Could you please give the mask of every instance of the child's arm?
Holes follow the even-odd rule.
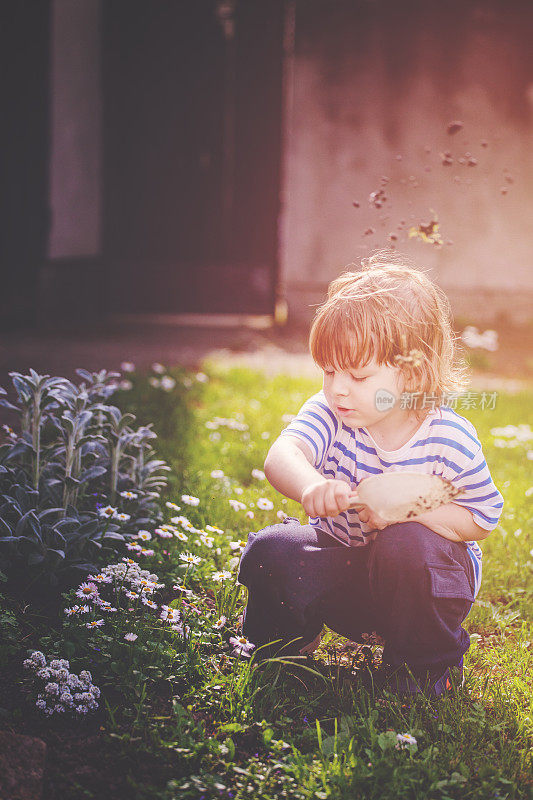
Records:
[[[479,540],[485,539],[490,533],[475,523],[471,511],[453,502],[449,502],[434,510],[425,512],[412,518],[411,521],[421,523],[444,538],[457,542]],[[359,519],[377,530],[382,530],[390,524],[365,505],[358,513]],[[357,493],[353,492],[351,496],[352,507],[356,507]]]
[[[425,512],[413,518],[413,521],[419,522],[445,538],[458,542],[482,540],[488,537],[490,532],[479,526],[475,523],[471,511],[453,502],[449,502],[431,511]]]
[[[309,517],[321,517],[334,516],[352,506],[350,496],[351,492],[350,484],[344,481],[327,479],[318,472],[312,464],[312,456],[310,448],[294,436],[282,436],[275,441],[268,452],[264,466],[265,474],[271,485],[283,494],[301,503]]]

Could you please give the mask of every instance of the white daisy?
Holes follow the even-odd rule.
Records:
[[[223,471],[219,469],[214,469],[216,470],[212,470],[210,474],[211,478],[216,479],[221,479],[225,477],[225,475]]]
[[[151,366],[152,371],[158,374],[163,374],[166,372],[166,368],[162,364],[158,362],[154,362]]]
[[[398,733],[396,739],[397,737],[397,743],[396,747],[399,749],[411,745],[417,745],[417,740],[413,736],[407,733],[403,734]]]
[[[202,561],[202,558],[191,553],[181,553],[178,558],[186,563],[197,565]]]
[[[257,501],[257,507],[262,510],[272,510],[274,506],[273,502],[270,500],[266,498],[259,498]]]
[[[224,570],[223,571],[219,571],[212,573],[212,580],[218,582],[224,581],[231,578],[232,577],[232,573],[228,571]]]
[[[100,627],[104,624],[104,620],[102,619],[98,619],[100,620],[94,620],[85,624],[85,626],[89,629]]]
[[[181,496],[181,500],[188,505],[193,506],[198,506],[200,502],[199,498],[192,496],[186,495],[186,494]]]
[[[258,480],[262,481],[266,479],[265,473],[261,470],[257,469],[253,469],[251,473],[252,477]]]
[[[136,534],[135,538],[144,541],[149,541],[153,538],[150,532],[146,530],[141,530]]]
[[[138,635],[134,633],[130,632],[124,635],[124,638],[126,641],[133,642],[138,638]]]
[[[242,550],[246,547],[246,543],[243,539],[238,541],[233,541],[229,542],[229,546],[231,550]]]
[[[233,654],[241,654],[249,658],[250,653],[255,647],[245,636],[241,636],[239,637],[230,637],[229,640],[230,643],[233,647]]]
[[[82,598],[86,599],[90,599],[98,597],[98,587],[93,583],[89,583],[85,582],[81,584],[76,592],[76,596]]]
[[[181,510],[181,507],[174,503],[170,501],[166,501],[165,506],[166,504],[166,507],[172,510],[178,511]]]
[[[223,534],[224,532],[223,530],[217,527],[210,525],[206,525],[205,527],[207,531],[220,534]]]
[[[219,629],[219,630],[223,628],[226,623],[227,619],[223,614],[213,625],[213,627]]]
[[[130,373],[135,371],[135,364],[132,362],[125,361],[121,363],[120,368],[123,372],[127,372]]]
[[[117,509],[109,505],[105,507],[100,509],[98,513],[100,517],[105,518],[111,518],[115,517],[117,513]]]
[[[124,513],[116,513],[115,518],[122,522],[124,522],[128,521],[131,517],[131,515]]]
[[[129,491],[121,491],[120,496],[126,499],[137,499],[138,495],[139,494]]]

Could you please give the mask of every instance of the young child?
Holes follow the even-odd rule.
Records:
[[[282,654],[291,652],[289,642],[298,637],[296,652],[312,652],[319,644],[323,624],[354,641],[364,632],[377,631],[385,640],[383,659],[395,681],[390,683],[402,692],[428,691],[435,697],[451,687],[450,668],[455,666],[462,677],[463,656],[469,646],[469,636],[461,626],[480,587],[482,552],[478,544],[498,523],[504,500],[492,481],[474,426],[455,410],[466,382],[464,364],[457,359],[448,298],[424,273],[381,251],[366,261],[359,272],[347,272],[331,283],[325,303],[317,310],[310,334],[310,353],[323,371],[323,390],[311,397],[270,448],[264,465],[267,478],[278,491],[301,503],[310,520],[308,525],[291,518],[250,535],[242,555],[238,580],[249,589],[242,631],[257,647],[281,638]],[[465,490],[461,496],[408,522],[387,523],[358,501],[357,486],[365,476],[403,470],[439,475]],[[268,656],[279,651],[271,645],[260,652]]]

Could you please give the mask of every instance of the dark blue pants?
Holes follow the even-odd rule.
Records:
[[[384,661],[396,667],[406,663],[416,674],[456,665],[469,647],[469,636],[461,626],[474,601],[474,572],[465,544],[446,540],[420,523],[410,522],[393,524],[380,531],[373,542],[361,547],[345,547],[330,536],[288,517],[285,521],[250,534],[240,562],[238,581],[248,588],[248,600],[243,623],[243,634],[258,647],[279,638],[286,640],[302,637],[293,653],[317,636],[323,624],[349,639],[357,641],[361,633],[375,631],[385,639]]]

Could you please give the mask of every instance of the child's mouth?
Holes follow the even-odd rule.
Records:
[[[354,410],[353,409],[337,406],[337,410],[339,414],[347,414],[352,412]]]

